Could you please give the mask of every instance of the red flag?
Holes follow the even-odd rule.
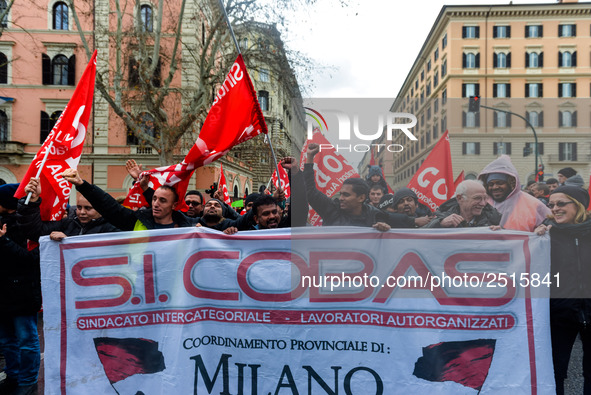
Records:
[[[223,201],[227,204],[231,204],[231,200],[229,196],[228,191],[227,184],[224,172],[223,171],[223,167],[220,163],[220,170],[219,187],[221,190],[223,194]]]
[[[451,158],[448,130],[442,136],[431,152],[424,161],[422,165],[407,186],[416,193],[420,201],[434,211],[454,194],[455,190]]]
[[[281,166],[279,166],[279,179],[278,181],[277,174],[277,170],[274,171],[272,175],[272,181],[276,188],[281,188],[284,190],[286,199],[290,197],[291,193],[290,188],[289,178],[287,173],[285,169]]]
[[[355,170],[338,151],[322,149],[314,158],[315,177],[317,189],[330,198],[332,198],[340,191],[343,181],[349,178],[361,178]],[[311,140],[306,140],[302,150],[300,161],[302,170],[306,159],[307,148],[310,143],[318,143],[321,147],[330,145],[329,141],[324,137],[318,128],[314,128],[313,135]],[[321,218],[314,210],[310,208],[309,213],[309,219],[311,224],[315,226],[321,226],[322,222]]]
[[[150,187],[155,189],[162,185],[169,185],[175,187],[180,198],[180,210],[187,210],[182,198],[186,192],[189,180],[195,168],[211,163],[226,154],[232,147],[248,140],[263,132],[267,134],[267,127],[252,83],[241,55],[238,56],[226,78],[218,91],[201,130],[199,136],[194,145],[181,163],[174,165],[161,167],[144,172],[150,176]],[[128,195],[137,192],[139,185],[131,189]]]
[[[375,166],[376,164],[373,150],[373,146],[370,151],[371,156],[370,157],[369,165],[371,166]]]
[[[49,152],[40,176],[42,192],[42,202],[40,208],[42,220],[60,220],[67,206],[69,196],[71,192],[71,185],[61,177],[61,173],[70,168],[76,169],[81,156],[93,102],[96,68],[96,60],[97,50],[92,56],[69,102],[33,160],[14,196],[19,199],[25,196],[24,189],[31,177],[36,177],[46,152]]]
[[[454,182],[454,190],[456,189],[460,182],[461,183],[465,178],[463,169],[460,174],[458,176]]]

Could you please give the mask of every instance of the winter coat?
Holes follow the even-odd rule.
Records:
[[[135,211],[125,207],[118,203],[115,199],[98,187],[85,182],[76,189],[89,201],[93,208],[97,211],[110,223],[121,230],[126,231],[137,229],[153,229],[162,228],[155,222],[151,208],[143,208]],[[196,222],[177,211],[173,211],[171,216],[175,227],[184,227],[193,226]]]
[[[4,316],[33,314],[40,310],[41,302],[39,252],[38,248],[28,251],[25,238],[18,228],[15,213],[2,216],[2,223],[7,225],[7,234],[0,238],[0,254],[2,258],[0,265],[0,315]]]
[[[493,207],[487,203],[479,216],[474,217],[470,223],[464,221],[457,227],[485,227],[499,224],[501,220],[501,214]],[[435,213],[435,218],[424,227],[427,228],[441,228],[441,221],[445,218],[453,214],[461,215],[459,203],[455,197],[443,203]]]
[[[551,214],[550,209],[537,199],[527,193],[520,190],[520,180],[516,169],[507,155],[503,155],[498,158],[486,166],[480,174],[479,178],[486,186],[488,173],[502,173],[514,178],[516,185],[504,201],[497,202],[489,198],[489,203],[501,213],[502,217],[500,225],[506,229],[526,231],[533,232],[537,226],[543,223],[547,216]]]
[[[551,299],[550,304],[551,321],[563,325],[591,324],[591,219],[579,224],[558,224],[548,219],[546,223],[552,225],[550,230],[551,248],[551,276],[559,274],[559,287],[556,277],[552,277]]]
[[[105,233],[119,231],[116,227],[107,222],[104,218],[97,218],[85,224],[81,223],[75,214],[73,217],[68,217],[59,221],[41,221],[40,210],[41,198],[34,202],[30,201],[28,205],[24,204],[25,198],[19,199],[17,210],[17,218],[18,224],[29,239],[36,239],[44,235],[48,235],[54,231],[58,231],[63,233],[67,236],[74,236],[88,234]]]

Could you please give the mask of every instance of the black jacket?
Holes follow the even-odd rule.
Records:
[[[93,220],[86,224],[82,224],[76,216],[72,217],[68,217],[59,221],[42,221],[39,208],[41,203],[41,198],[35,202],[31,202],[27,205],[24,204],[25,198],[19,199],[17,210],[17,218],[18,224],[29,239],[36,239],[41,236],[48,235],[54,231],[58,231],[62,232],[67,236],[74,236],[88,234],[105,233],[119,231],[116,227],[107,222],[103,217]]]
[[[398,228],[411,228],[415,226],[414,218],[408,216],[403,214],[393,213],[386,213],[376,208],[365,203],[363,205],[362,214],[358,216],[353,215],[340,209],[340,205],[338,201],[334,201],[319,191],[316,187],[313,166],[312,164],[305,164],[303,174],[307,197],[308,202],[323,220],[323,226],[353,226],[370,227],[379,222],[387,222],[391,227]]]
[[[27,248],[26,239],[18,227],[15,214],[2,216],[2,223],[7,225],[7,234],[0,238],[0,254],[2,258],[0,262],[0,316],[35,314],[40,309],[41,303],[39,252],[38,247],[29,252]]]
[[[551,246],[551,276],[559,274],[560,286],[557,287],[556,277],[552,277],[551,299],[550,304],[551,321],[564,325],[591,324],[591,219],[579,224],[557,224],[549,219],[544,223],[553,225],[550,230]]]
[[[462,222],[459,227],[484,227],[494,225],[499,225],[502,215],[493,207],[487,203],[480,215],[473,218],[473,222],[469,223],[465,221]],[[435,218],[423,227],[428,228],[440,228],[441,226],[440,222],[445,218],[453,214],[461,215],[460,212],[460,208],[456,198],[454,197],[443,203],[435,213]]]
[[[159,228],[153,217],[151,208],[145,208],[135,211],[125,207],[120,204],[111,196],[98,187],[85,181],[77,189],[103,217],[107,221],[116,227],[124,231],[138,228],[149,229],[154,229]],[[173,211],[172,216],[174,227],[184,227],[193,226],[196,222],[177,211]]]

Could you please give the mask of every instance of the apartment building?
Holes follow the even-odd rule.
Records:
[[[475,178],[484,166],[502,154],[510,155],[523,183],[535,177],[536,170],[534,130],[537,137],[538,167],[543,166],[546,178],[556,175],[558,169],[571,166],[588,179],[591,159],[591,46],[591,2],[561,1],[554,4],[447,6],[443,7],[391,107],[391,111],[411,113],[417,117],[417,124],[413,131],[418,140],[411,141],[401,134],[394,142],[406,147],[401,153],[375,152],[377,161],[382,165],[388,182],[395,187],[406,186],[443,133],[448,129],[451,146],[454,175],[464,171],[467,178]],[[494,109],[481,108],[478,112],[468,111],[469,96],[480,96],[483,105]]]

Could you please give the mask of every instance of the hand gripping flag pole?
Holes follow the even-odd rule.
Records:
[[[223,0],[219,0],[222,11],[224,16],[232,38],[237,51],[240,56],[241,54],[241,50],[235,35],[224,6]],[[279,167],[278,163],[273,147],[271,140],[271,137],[269,133],[266,134],[267,139],[274,161],[277,174],[279,174]]]

